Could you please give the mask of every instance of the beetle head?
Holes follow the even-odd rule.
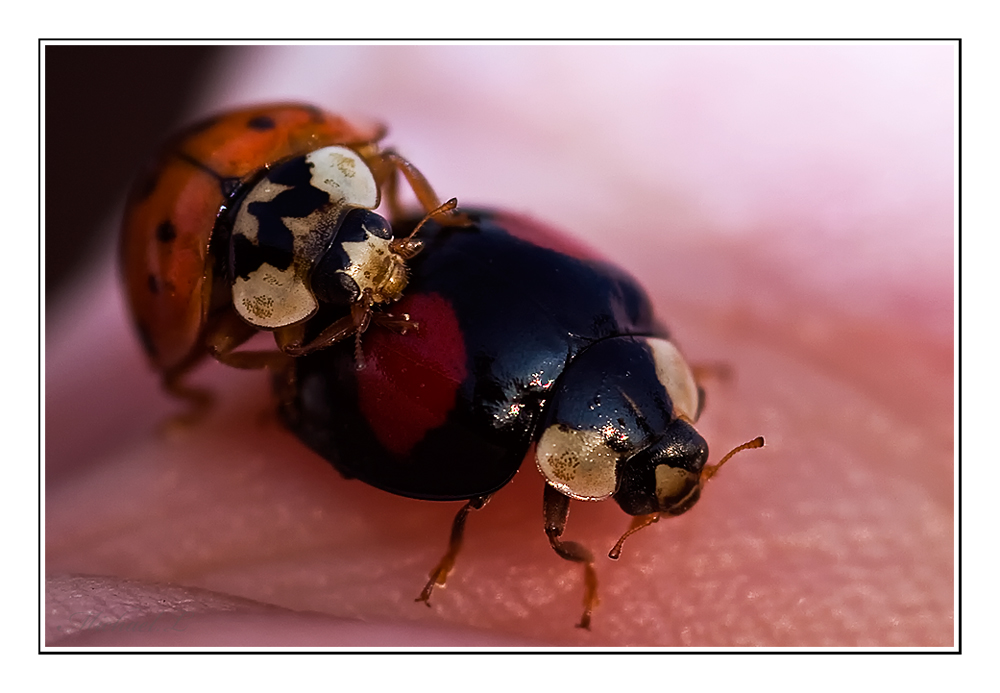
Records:
[[[613,497],[622,509],[630,515],[640,515],[661,512],[671,515],[679,515],[692,507],[700,497],[702,471],[708,459],[708,447],[706,442],[690,423],[682,419],[675,419],[660,438],[647,447],[618,464],[618,487]]]
[[[400,242],[395,241],[388,220],[367,209],[353,209],[346,214],[332,244],[318,261],[311,277],[312,288],[319,300],[334,305],[355,302],[365,289],[370,289],[374,303],[389,303],[399,299],[408,282],[407,259],[417,254],[423,245],[419,240],[409,240],[403,253],[398,247]]]
[[[576,356],[561,376],[547,406],[536,450],[536,462],[551,486],[573,499],[600,500],[613,497],[626,512],[635,515],[662,511],[680,515],[698,500],[701,471],[708,456],[707,444],[691,424],[698,411],[699,393],[689,368],[675,347],[665,339],[638,337],[614,337],[596,342]]]

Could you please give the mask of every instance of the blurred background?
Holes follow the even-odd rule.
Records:
[[[107,222],[135,171],[183,116],[199,86],[219,57],[220,47],[202,46],[49,45],[45,49],[45,106],[46,182],[45,284],[47,308],[54,304],[78,272],[96,259],[97,252],[111,244],[110,232],[117,228]]]
[[[262,100],[301,99],[344,114],[379,119],[391,125],[388,142],[421,166],[437,188],[466,202],[511,205],[595,238],[616,260],[641,262],[651,254],[622,255],[614,248],[642,240],[642,227],[671,227],[665,246],[689,238],[745,238],[761,232],[780,235],[773,252],[811,261],[805,278],[834,295],[846,281],[866,281],[874,275],[901,285],[916,270],[936,286],[917,302],[938,304],[939,287],[951,284],[953,237],[954,57],[952,44],[918,43],[523,45],[138,46],[50,45],[45,50],[46,231],[45,235],[47,304],[52,306],[75,272],[111,244],[126,184],[163,137],[184,122],[227,107]],[[836,273],[823,270],[835,257]],[[873,313],[889,307],[875,300]],[[611,229],[619,239],[606,242]]]

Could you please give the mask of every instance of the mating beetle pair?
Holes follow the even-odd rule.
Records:
[[[384,198],[393,216],[400,216],[397,188],[398,174],[404,176],[428,214],[446,215],[456,202],[441,204],[420,172],[395,152],[377,147],[385,129],[381,125],[357,124],[305,104],[279,104],[234,111],[191,126],[168,143],[153,167],[135,184],[126,207],[121,248],[122,264],[134,320],[150,359],[162,375],[166,389],[203,407],[207,396],[183,385],[184,376],[208,353],[236,367],[259,367],[280,362],[273,356],[233,351],[260,330],[273,331],[280,353],[299,356],[366,329],[371,320],[405,331],[408,321],[372,308],[398,300],[407,282],[406,262],[420,250],[420,240],[393,238],[386,220],[373,212]],[[302,337],[322,303],[348,309],[308,344]]]
[[[345,475],[393,493],[426,500],[466,500],[455,519],[448,548],[418,599],[427,602],[435,585],[443,584],[460,549],[467,515],[510,481],[528,454],[547,481],[543,501],[546,535],[557,554],[583,566],[586,587],[581,627],[587,628],[598,596],[592,553],[579,543],[562,540],[571,500],[615,500],[634,520],[610,555],[616,559],[626,536],[662,517],[686,512],[696,502],[705,483],[728,458],[707,467],[708,445],[694,428],[704,400],[690,368],[653,315],[649,299],[632,278],[614,266],[586,254],[567,252],[569,244],[552,230],[520,216],[494,211],[453,210],[453,203],[441,205],[424,178],[396,154],[376,148],[382,129],[358,127],[307,106],[267,106],[231,113],[174,141],[160,165],[157,183],[132,198],[125,225],[124,266],[135,318],[150,356],[169,390],[203,405],[201,397],[180,380],[207,353],[238,367],[271,365],[285,425]],[[397,172],[411,184],[425,211],[422,217],[406,218],[395,198]],[[273,331],[280,352],[246,354],[233,349],[259,329]],[[393,227],[373,211],[385,194]],[[732,451],[764,445],[761,437]],[[273,134],[266,147],[260,144],[261,131]]]

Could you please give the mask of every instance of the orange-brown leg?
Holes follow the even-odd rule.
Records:
[[[405,334],[410,331],[419,331],[421,325],[412,319],[408,313],[397,315],[390,313],[383,313],[379,312],[372,315],[372,323],[391,330],[400,334]]]
[[[279,343],[281,351],[291,357],[299,357],[329,346],[350,336],[356,332],[358,327],[358,322],[352,313],[333,322],[315,338],[307,344],[303,345],[299,339],[286,339]]]
[[[712,363],[693,364],[691,368],[698,390],[698,406],[695,419],[699,418],[704,409],[706,400],[706,391],[704,385],[706,381],[715,380],[725,383],[731,380],[734,376],[734,372],[731,366],[722,362],[716,362]]]
[[[429,574],[429,580],[419,596],[415,600],[426,604],[430,607],[429,599],[435,586],[445,586],[447,578],[454,566],[457,556],[461,549],[463,543],[465,525],[468,514],[473,510],[478,510],[485,506],[491,496],[483,496],[469,500],[457,513],[453,523],[447,551],[437,565]]]
[[[187,411],[174,415],[162,424],[162,432],[171,433],[185,429],[197,423],[203,419],[211,407],[214,400],[213,394],[207,389],[191,387],[183,382],[200,359],[164,373],[162,383],[164,390],[169,394],[182,400],[187,403]]]
[[[332,323],[308,344],[302,344],[301,330],[284,332],[284,328],[275,331],[275,336],[282,353],[292,357],[298,357],[327,347],[352,335],[355,335],[355,356],[359,369],[363,368],[364,357],[361,345],[361,337],[371,324],[377,324],[401,334],[420,329],[418,323],[410,319],[409,314],[396,315],[389,313],[382,313],[373,311],[373,302],[370,291],[366,289],[360,300],[352,304],[350,314]]]
[[[234,351],[257,333],[257,329],[247,324],[233,311],[226,311],[206,332],[203,340],[206,349],[215,359],[224,364],[238,369],[264,369],[279,370],[288,367],[288,357],[279,351]]]
[[[351,305],[350,314],[333,322],[308,344],[302,345],[301,341],[287,340],[279,340],[279,346],[284,354],[294,357],[298,357],[329,346],[352,335],[355,335],[355,355],[359,368],[363,368],[364,359],[361,349],[361,336],[367,329],[372,319],[373,313],[373,301],[370,289],[365,289],[359,300]]]
[[[404,214],[403,210],[398,198],[398,185],[397,174],[402,174],[413,191],[418,201],[425,212],[429,212],[440,206],[440,200],[430,184],[420,171],[407,160],[391,149],[385,149],[378,154],[375,173],[377,179],[385,192],[387,204],[394,219]]]
[[[443,225],[468,225],[469,221],[464,214],[456,213],[452,209],[442,210],[443,205],[430,184],[420,171],[407,160],[391,149],[387,149],[366,160],[373,171],[377,182],[389,208],[390,216],[394,222],[407,215],[399,199],[398,174],[403,175],[425,213],[432,216]]]
[[[589,630],[592,612],[599,602],[597,595],[597,578],[593,563],[593,555],[587,548],[575,542],[567,542],[560,540],[565,528],[569,512],[569,499],[550,485],[546,484],[543,500],[543,506],[545,522],[545,531],[552,547],[558,555],[567,560],[583,564],[585,588],[584,601],[584,611],[580,622],[577,627]]]
[[[399,199],[399,187],[397,169],[384,155],[383,151],[377,151],[372,154],[366,154],[365,159],[372,171],[383,199],[388,207],[389,216],[392,221],[396,221],[407,215]]]
[[[215,354],[213,345],[220,345],[224,348],[232,349],[248,340],[257,331],[244,322],[232,310],[213,315],[205,328],[200,345],[180,364],[164,372],[162,382],[164,390],[173,396],[183,400],[188,404],[188,410],[169,419],[163,427],[167,432],[188,427],[198,422],[206,415],[215,399],[209,390],[188,386],[186,381],[191,372],[200,365],[206,354]]]
[[[256,351],[222,352],[212,351],[212,355],[220,362],[231,367],[248,370],[267,369],[274,371],[282,370],[289,365],[289,357],[279,351]]]
[[[731,365],[723,362],[707,362],[709,363],[692,364],[692,372],[696,381],[700,383],[710,380],[717,380],[721,382],[727,382],[733,379],[734,375],[734,371]]]

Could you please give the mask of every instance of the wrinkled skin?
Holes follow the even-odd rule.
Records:
[[[696,508],[632,536],[617,563],[604,557],[630,520],[612,503],[573,503],[566,538],[583,542],[596,553],[601,599],[590,633],[575,629],[582,597],[581,571],[553,554],[541,529],[542,478],[529,463],[468,525],[466,547],[446,588],[434,593],[431,610],[413,601],[445,546],[456,504],[404,500],[342,478],[277,423],[266,375],[207,364],[194,378],[215,390],[219,402],[204,422],[173,436],[157,429],[179,406],[161,392],[131,330],[110,256],[49,319],[46,364],[46,643],[52,645],[497,646],[952,646],[953,642],[953,262],[950,55],[940,47],[677,48],[471,49],[458,60],[445,49],[311,48],[238,51],[201,111],[290,93],[330,108],[375,115],[391,124],[390,140],[421,168],[443,197],[523,211],[568,230],[638,276],[691,362],[730,365],[733,378],[707,381],[708,404],[699,426],[715,461],[730,448],[762,433],[768,448],[739,454],[710,482]],[[327,82],[282,80],[308,61],[340,65],[345,54],[360,60],[350,71],[331,70]]]

